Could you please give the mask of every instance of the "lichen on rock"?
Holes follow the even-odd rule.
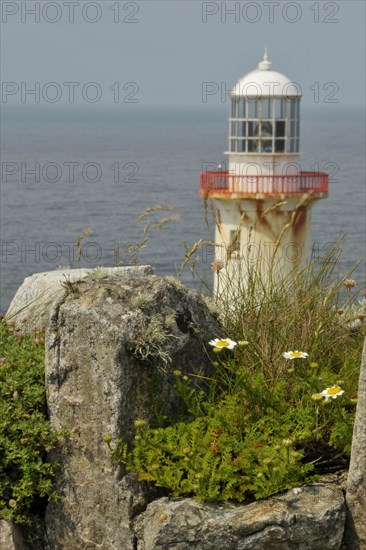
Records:
[[[54,428],[64,427],[71,432],[68,441],[53,452],[53,457],[62,465],[55,483],[61,497],[59,501],[49,504],[46,516],[47,533],[51,547],[72,550],[78,548],[133,549],[134,539],[131,524],[133,517],[144,509],[149,501],[160,494],[145,483],[137,482],[135,474],[126,473],[121,466],[113,462],[103,438],[107,434],[114,440],[121,437],[126,441],[132,441],[136,419],[151,420],[157,407],[166,415],[174,415],[179,404],[173,388],[175,369],[203,376],[210,372],[211,363],[204,351],[204,344],[215,335],[218,328],[216,319],[210,314],[203,300],[198,293],[176,286],[163,278],[151,275],[125,281],[111,277],[95,280],[85,279],[78,284],[78,291],[67,294],[54,305],[46,335],[46,384],[50,419]],[[139,302],[141,294],[145,299]]]

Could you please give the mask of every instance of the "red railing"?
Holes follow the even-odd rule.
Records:
[[[229,194],[233,193],[247,195],[255,194],[272,195],[283,195],[302,194],[311,192],[328,193],[328,174],[320,172],[301,172],[296,175],[237,175],[222,171],[201,173],[200,182],[200,186],[201,194]]]

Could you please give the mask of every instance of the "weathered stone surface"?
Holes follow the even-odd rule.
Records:
[[[13,523],[8,521],[0,520],[0,550],[27,550],[27,547],[24,542],[22,536],[21,532],[18,526]]]
[[[133,474],[125,474],[111,459],[102,437],[108,433],[114,439],[121,436],[126,440],[131,439],[135,419],[151,419],[153,406],[164,407],[169,415],[178,403],[172,392],[173,370],[204,374],[210,371],[210,362],[203,351],[202,345],[217,334],[216,323],[199,295],[155,275],[127,281],[113,278],[97,281],[86,280],[73,286],[71,293],[55,304],[46,338],[46,379],[48,404],[51,423],[56,428],[65,427],[73,433],[53,454],[62,465],[55,484],[61,496],[60,500],[49,505],[46,514],[46,527],[50,548],[69,550],[99,548],[105,550],[129,550],[135,547],[131,523],[132,518],[145,509],[146,505],[156,494],[152,495],[144,484],[137,483]],[[153,387],[148,377],[160,371]]]
[[[358,400],[353,433],[352,446],[347,489],[346,493],[347,515],[345,538],[347,549],[352,550],[362,550],[366,548],[366,339],[365,342],[362,356],[358,392]]]
[[[62,296],[65,291],[65,284],[84,279],[86,277],[92,278],[96,277],[117,276],[124,280],[153,274],[154,272],[150,266],[128,266],[126,267],[88,269],[69,269],[38,273],[26,278],[15,295],[9,307],[5,317],[18,325],[21,330],[30,331],[36,329],[41,325],[47,325],[49,318],[49,313],[52,308],[54,303]]]
[[[337,486],[317,484],[294,489],[285,494],[245,506],[228,504],[213,505],[200,503],[192,499],[169,499],[164,497],[149,504],[146,511],[136,519],[137,550],[164,550],[170,548],[176,550],[219,550],[338,550],[341,544],[345,518],[345,507],[343,493]]]

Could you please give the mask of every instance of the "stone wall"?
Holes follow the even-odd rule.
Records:
[[[134,420],[150,420],[157,405],[167,414],[173,414],[179,404],[172,391],[174,369],[205,376],[210,373],[210,361],[204,352],[204,344],[221,333],[217,320],[210,312],[201,296],[184,288],[176,281],[151,275],[149,271],[136,270],[97,278],[73,278],[65,288],[60,289],[58,277],[57,296],[50,305],[46,319],[46,384],[50,421],[55,429],[66,428],[71,433],[50,456],[62,464],[55,482],[61,499],[48,505],[45,520],[44,548],[48,550],[164,550],[168,548],[176,550],[211,550],[224,548],[228,550],[331,550],[364,548],[365,470],[361,466],[365,419],[358,408],[355,432],[361,445],[354,444],[351,479],[347,496],[349,524],[346,533],[348,538],[342,543],[346,517],[345,482],[342,476],[299,488],[263,501],[245,505],[199,503],[189,498],[171,499],[144,483],[138,482],[134,474],[127,473],[111,459],[102,436],[132,438]],[[17,528],[7,522],[0,522],[0,550],[26,550]],[[21,322],[24,329],[33,328],[40,318],[37,308],[36,318]],[[365,397],[365,350],[360,385]],[[22,301],[18,296],[17,303],[23,313]],[[363,396],[359,401],[365,409]]]
[[[136,522],[137,550],[164,550],[169,547],[178,550],[215,550],[219,549],[232,550],[336,550],[340,548],[344,529],[345,513],[344,495],[337,485],[317,484],[293,489],[285,494],[244,506],[228,504],[214,505],[200,503],[190,499],[174,499],[162,498],[148,505],[146,511],[138,517]]]

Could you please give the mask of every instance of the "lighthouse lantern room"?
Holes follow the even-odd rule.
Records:
[[[255,263],[256,271],[265,280],[275,277],[285,278],[289,273],[295,273],[305,266],[310,246],[310,220],[311,208],[315,201],[328,195],[328,175],[320,172],[301,171],[299,160],[300,114],[301,91],[298,85],[273,69],[266,50],[264,57],[256,69],[239,80],[230,94],[231,108],[229,123],[229,150],[225,153],[228,158],[227,169],[201,173],[201,196],[213,200],[216,212],[215,259],[215,292],[220,294],[229,281],[231,287],[245,288],[249,266]]]

